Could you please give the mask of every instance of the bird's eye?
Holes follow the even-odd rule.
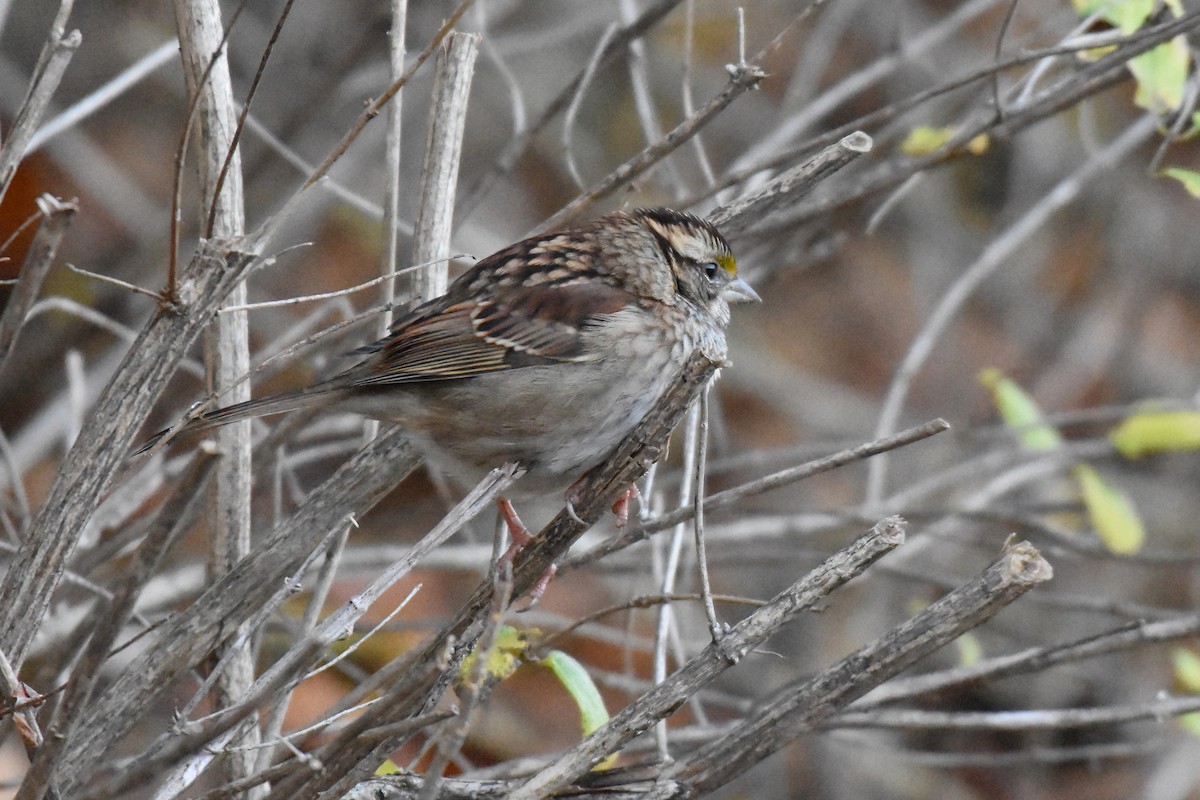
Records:
[[[711,280],[715,279],[720,272],[720,268],[718,264],[714,262],[709,262],[703,265],[703,270],[706,277]]]

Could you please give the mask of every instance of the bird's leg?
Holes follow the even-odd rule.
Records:
[[[510,562],[517,552],[534,538],[517,514],[513,505],[506,497],[500,496],[496,501],[501,516],[509,531],[512,542],[509,548],[501,558],[501,562]]]
[[[496,501],[502,518],[507,526],[512,541],[509,547],[497,562],[497,568],[503,568],[512,563],[517,553],[534,538],[517,514],[513,505],[506,497],[499,497]],[[519,610],[528,610],[536,604],[548,586],[556,571],[556,565],[551,564],[534,585],[528,596],[528,604]]]
[[[618,497],[611,506],[611,511],[615,515],[618,528],[623,529],[628,521],[631,501],[636,498],[640,503],[643,498],[636,484],[632,482]],[[583,478],[579,478],[566,492],[566,509],[571,518],[581,524],[586,524],[575,511],[573,504],[582,488]]]
[[[628,522],[631,501],[636,498],[640,503],[643,499],[639,490],[635,483],[631,483],[618,497],[611,507],[612,512],[616,518],[616,523],[618,530],[623,530]]]

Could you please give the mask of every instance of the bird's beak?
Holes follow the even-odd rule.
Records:
[[[722,296],[729,302],[761,302],[761,298],[755,290],[741,278],[735,278],[724,286],[721,291]]]

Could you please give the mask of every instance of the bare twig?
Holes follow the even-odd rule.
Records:
[[[708,564],[704,525],[704,505],[706,492],[707,444],[709,432],[709,409],[708,398],[711,387],[710,383],[701,394],[698,404],[699,411],[696,444],[695,470],[691,478],[694,484],[692,501],[694,542],[696,549],[696,557],[704,608],[712,640],[719,643],[722,633],[713,601]]]
[[[65,31],[65,27],[73,6],[73,0],[61,0],[32,76],[25,96],[17,113],[7,139],[0,148],[0,200],[4,196],[27,149],[29,141],[42,119],[69,63],[82,40],[79,30]]]
[[[370,102],[351,128],[326,158],[308,178],[302,188],[301,193],[323,178],[331,167],[344,153],[370,121],[376,117],[387,103],[391,101],[453,29],[463,14],[470,8],[475,0],[462,0],[451,15],[447,18],[435,35],[401,77],[393,82],[379,97]]]
[[[1132,152],[1156,131],[1158,117],[1147,115],[1128,128],[1110,144],[1091,158],[1044,196],[1004,233],[996,237],[975,262],[964,270],[942,298],[927,320],[898,367],[876,425],[875,436],[887,436],[893,431],[900,417],[911,382],[963,305],[984,280],[1005,264],[1014,250],[1047,222],[1055,212],[1073,200],[1085,186]],[[866,499],[868,506],[875,505],[882,498],[886,488],[887,464],[886,455],[870,462]]]
[[[26,155],[33,153],[61,133],[73,127],[113,102],[138,83],[171,60],[178,51],[178,42],[173,39],[165,42],[135,62],[115,77],[97,88],[48,121],[37,130],[30,139],[26,151]]]
[[[224,628],[229,617],[240,618],[268,601],[299,561],[322,543],[329,532],[342,526],[349,512],[363,513],[414,467],[417,461],[397,431],[390,431],[377,438],[337,470],[291,517],[281,522],[256,551],[208,589],[189,608],[172,619],[159,633],[156,647],[144,653],[84,712],[79,731],[88,733],[69,750],[68,757],[98,758],[110,744],[118,740],[145,712],[176,675],[181,674],[229,634]]]
[[[392,305],[395,301],[395,275],[398,268],[399,252],[401,181],[400,175],[402,151],[403,92],[402,88],[387,109],[384,158],[383,239],[380,255],[380,273],[384,279],[379,289],[379,302],[387,308],[380,320],[376,332],[381,339],[386,334],[393,319]],[[388,41],[390,78],[395,83],[404,74],[404,60],[407,52],[406,45],[408,9],[408,0],[391,0],[391,24]],[[377,432],[377,424],[367,422],[372,436]]]
[[[448,282],[448,271],[444,260],[450,254],[450,236],[468,99],[480,38],[477,34],[449,33],[439,50],[422,173],[418,216],[415,224],[412,257],[412,263],[433,262],[433,266],[412,273],[411,299],[415,303],[421,303],[445,293]]]
[[[982,712],[941,712],[911,709],[875,709],[868,711],[850,711],[837,714],[826,723],[825,728],[862,728],[901,729],[907,731],[938,730],[955,731],[1015,731],[1026,732],[1108,726],[1137,721],[1158,721],[1200,710],[1200,696],[1181,697],[1161,696],[1147,702],[1103,707]]]
[[[201,97],[198,108],[200,187],[208,218],[202,228],[205,236],[231,241],[244,234],[245,222],[241,161],[237,142],[271,45],[264,51],[262,64],[238,118],[227,57],[222,57],[226,34],[222,27],[220,6],[216,0],[175,0],[175,11],[188,91]],[[219,463],[209,500],[210,533],[206,563],[211,581],[220,578],[249,553],[251,541],[251,426],[248,420],[225,426],[214,434],[223,456]],[[250,369],[248,318],[245,312],[220,314],[205,335],[205,356],[213,392],[225,395],[231,403],[250,400],[249,384],[239,379]],[[216,683],[215,701],[221,709],[237,703],[254,680],[253,643],[236,634],[230,649],[218,652],[218,659],[229,661]],[[237,780],[253,773],[255,754],[235,749],[222,763],[228,780]],[[251,746],[259,743],[257,721],[253,716],[230,738],[234,746]],[[248,297],[244,281],[233,288],[222,305],[244,305]],[[252,791],[249,800],[261,795]],[[290,1],[281,15],[286,16]]]
[[[560,137],[565,168],[580,191],[586,187],[576,165],[572,140],[576,118],[590,87],[593,78],[600,61],[617,29],[616,25],[612,24],[605,29],[581,75],[578,87],[564,115],[563,128]]]
[[[686,759],[665,770],[664,777],[686,785],[684,796],[699,796],[728,782],[789,742],[828,719],[833,712],[901,670],[983,622],[1037,584],[1052,578],[1052,569],[1028,543],[1021,543],[1007,547],[1004,555],[977,580],[965,584],[945,596],[895,630],[849,656],[821,674],[771,698],[760,711],[717,740],[688,755]]]
[[[17,283],[11,293],[0,320],[0,375],[14,352],[14,346],[19,332],[48,272],[53,265],[59,247],[78,208],[74,202],[65,202],[45,193],[37,199],[39,211],[43,218],[27,254]]]
[[[725,88],[708,102],[704,108],[679,124],[658,141],[649,146],[617,168],[587,191],[567,204],[539,226],[539,230],[555,229],[572,221],[595,203],[608,197],[653,166],[691,138],[743,93],[756,87],[766,74],[759,66],[751,65],[731,70],[731,77]]]
[[[470,214],[496,179],[512,170],[538,134],[561,112],[566,109],[585,83],[586,65],[559,93],[547,106],[537,120],[527,128],[520,130],[497,159],[492,168],[474,183],[466,193],[460,209],[460,215],[464,217]],[[613,35],[596,60],[598,65],[602,66],[624,51],[630,42],[642,36],[679,4],[683,0],[660,0],[656,4],[645,10],[636,20],[620,29]]]
[[[897,518],[889,518],[836,554],[733,627],[716,642],[712,643],[668,679],[616,714],[602,727],[564,755],[557,758],[509,794],[510,800],[535,800],[567,785],[650,725],[672,712],[681,703],[732,665],[740,657],[757,647],[796,616],[857,575],[904,540],[903,525]]]
[[[739,486],[710,495],[703,506],[707,512],[727,506],[747,497],[775,489],[832,469],[913,443],[949,429],[949,423],[938,419],[891,436],[875,440],[796,467],[785,469]],[[690,506],[679,508],[635,526],[618,536],[568,560],[565,566],[573,567],[588,563],[642,540],[652,533],[666,529],[692,518],[694,510]]]
[[[822,180],[871,150],[873,144],[871,138],[861,131],[855,131],[818,153],[803,163],[786,171],[752,193],[738,198],[709,215],[709,220],[727,236],[736,236],[745,232],[753,223],[761,220],[785,204],[789,204],[808,193]]]
[[[320,613],[324,610],[349,534],[350,526],[345,526],[332,536],[326,550],[320,571],[308,597],[308,603],[301,621],[300,636],[310,636],[317,626]],[[269,712],[264,714],[263,737],[264,744],[257,757],[255,773],[262,773],[270,768],[277,750],[272,744],[281,734],[287,709],[295,693],[289,691],[280,693]]]
[[[880,686],[852,705],[851,709],[867,710],[898,701],[946,691],[954,687],[1019,675],[1030,675],[1057,666],[1126,650],[1149,643],[1176,641],[1196,635],[1200,630],[1200,619],[1192,613],[1176,619],[1139,622],[1075,640],[1046,647],[1028,648],[1022,651],[986,659],[975,664],[890,681]]]

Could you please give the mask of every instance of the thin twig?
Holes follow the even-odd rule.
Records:
[[[256,310],[294,305],[304,303],[321,301],[349,295],[391,281],[396,277],[450,261],[467,258],[467,254],[458,253],[402,268],[388,274],[345,288],[322,293],[308,294],[302,296],[250,303],[237,306],[225,306],[220,309],[220,313],[228,313],[236,311]],[[386,312],[390,312],[393,307],[389,304],[381,304],[374,309],[382,318],[386,318]]]
[[[743,499],[790,484],[809,477],[913,443],[949,429],[949,424],[943,420],[937,419],[922,425],[911,428],[889,437],[885,437],[794,467],[783,470],[709,496],[703,506],[707,512],[730,505]],[[694,512],[690,506],[679,508],[633,527],[622,534],[598,545],[578,556],[568,559],[562,566],[572,568],[586,564],[640,541],[653,533],[666,529],[691,518]]]
[[[474,0],[462,0],[455,10],[445,21],[431,40],[401,77],[393,82],[382,95],[369,103],[352,127],[343,137],[326,158],[308,178],[300,189],[302,193],[324,177],[335,162],[340,158],[370,121],[376,117],[387,103],[393,99],[453,29],[459,19],[473,4]]]
[[[100,86],[49,120],[36,131],[30,139],[26,149],[26,155],[33,153],[61,133],[73,127],[110,104],[151,74],[169,62],[178,53],[178,40],[172,39],[165,42],[139,59],[116,76]]]
[[[574,151],[572,140],[576,118],[590,87],[591,82],[612,39],[617,32],[617,27],[614,23],[605,28],[582,73],[576,90],[564,114],[563,125],[560,137],[564,163],[568,173],[579,191],[585,189],[585,184],[575,162]]]
[[[753,225],[782,206],[790,204],[813,190],[817,184],[871,150],[873,143],[868,135],[859,130],[847,135],[801,164],[784,172],[750,194],[744,195],[714,211],[707,218],[727,236],[735,236],[743,233]]]
[[[733,627],[716,642],[712,643],[670,677],[616,714],[603,726],[565,754],[555,759],[510,793],[509,800],[534,800],[545,797],[568,784],[650,725],[672,712],[680,704],[735,663],[737,658],[754,649],[803,611],[809,609],[830,593],[864,571],[870,565],[904,541],[902,521],[891,517],[836,554]]]
[[[704,521],[705,483],[705,475],[707,464],[707,441],[709,433],[709,415],[708,399],[711,388],[711,382],[702,392],[698,402],[699,416],[696,444],[695,470],[693,477],[694,484],[692,501],[694,542],[696,547],[696,557],[704,608],[712,641],[717,644],[722,636],[722,629],[713,602],[705,540]]]
[[[4,371],[15,350],[16,340],[44,280],[50,270],[66,232],[79,207],[76,203],[62,201],[48,194],[44,194],[36,199],[42,221],[27,252],[18,283],[12,291],[0,319],[0,375]]]
[[[608,197],[653,166],[691,138],[743,93],[756,87],[767,74],[757,65],[749,65],[742,69],[732,69],[730,80],[722,91],[710,100],[702,110],[683,121],[662,138],[622,164],[587,191],[568,203],[539,226],[538,230],[551,230],[569,223],[598,201]]]
[[[26,154],[28,143],[41,121],[75,51],[81,43],[82,37],[78,30],[65,32],[66,23],[72,9],[74,0],[61,0],[60,4],[32,75],[27,92],[18,109],[7,139],[0,148],[0,200],[5,196],[20,163]]]
[[[1132,152],[1156,131],[1157,116],[1145,115],[1046,194],[1004,232],[997,236],[973,264],[966,268],[945,293],[914,339],[896,371],[883,404],[875,430],[876,437],[887,436],[895,429],[913,380],[964,304],[984,281],[1007,262],[1011,253],[1050,220],[1053,214],[1075,199],[1085,186]],[[875,506],[885,493],[887,474],[887,455],[870,462],[865,500],[868,506]]]
[[[586,65],[575,76],[546,107],[536,121],[527,128],[519,127],[513,139],[496,160],[493,166],[468,189],[459,210],[460,216],[465,217],[471,213],[497,178],[512,171],[526,150],[557,114],[567,108],[582,86]],[[683,0],[661,0],[656,4],[647,9],[633,22],[618,30],[600,55],[598,62],[601,66],[622,53],[631,41],[642,36],[679,4]]]
[[[402,151],[403,91],[399,90],[387,111],[385,136],[383,210],[383,240],[380,252],[380,273],[382,280],[378,294],[378,302],[387,308],[380,320],[376,331],[381,339],[390,328],[393,318],[392,308],[396,298],[396,283],[394,277],[397,273],[399,260],[401,181],[400,175]],[[388,40],[389,65],[390,77],[394,83],[403,76],[406,48],[408,0],[391,0],[391,23]],[[369,420],[367,430],[373,437],[378,431],[378,424]]]

